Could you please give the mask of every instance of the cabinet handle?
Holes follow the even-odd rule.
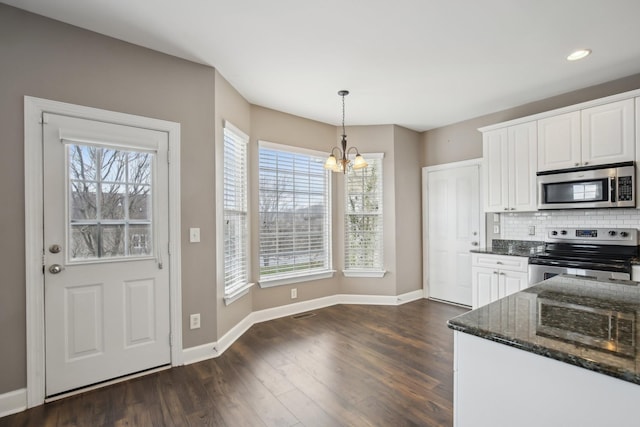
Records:
[[[508,209],[508,207],[505,207],[504,210],[507,211]]]
[[[504,263],[500,261],[496,261],[496,264],[501,265]]]
[[[510,208],[510,210],[516,210],[516,208],[512,208],[514,207]]]
[[[575,163],[575,166],[579,166],[581,164],[579,163]]]
[[[590,163],[588,162],[584,162],[584,165],[588,165]]]
[[[500,272],[499,275],[505,275],[505,273],[504,272]]]
[[[497,275],[498,273],[498,271],[492,271],[494,272],[492,273]]]

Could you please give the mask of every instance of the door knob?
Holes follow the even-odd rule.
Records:
[[[470,243],[472,244],[470,245],[474,246],[478,246],[479,244],[478,242],[474,241]]]
[[[51,274],[56,274],[60,273],[63,269],[63,268],[61,265],[57,264],[53,264],[48,269]]]

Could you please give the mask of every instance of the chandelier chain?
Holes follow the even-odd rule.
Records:
[[[345,135],[346,135],[345,126],[345,94],[342,94],[342,130],[343,130],[342,134]]]

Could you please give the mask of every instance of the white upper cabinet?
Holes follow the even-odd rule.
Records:
[[[634,99],[628,99],[606,104],[538,120],[538,171],[554,170],[584,166],[633,161],[635,157],[635,142]]]
[[[537,131],[535,121],[505,128],[488,131],[483,133],[483,155],[484,161],[483,174],[485,194],[484,201],[485,212],[524,211],[536,211],[536,197],[535,176],[537,161]]]
[[[635,109],[636,131],[636,137],[635,135],[636,143],[636,153],[635,157],[636,165],[636,208],[640,210],[640,205],[637,201],[640,196],[640,192],[638,190],[640,187],[640,173],[638,170],[638,165],[640,165],[640,97],[635,98]],[[640,281],[640,275],[638,275],[637,281]],[[640,273],[640,269],[638,269],[638,273]]]
[[[483,133],[483,176],[485,192],[484,203],[485,212],[500,212],[508,209],[508,161],[507,152],[508,148],[507,139],[508,134],[506,128]]]
[[[538,120],[538,170],[553,170],[569,168],[579,166],[581,161],[580,122],[580,111],[573,112]]]
[[[629,99],[583,110],[582,111],[582,153],[583,165],[592,164],[603,164],[633,161],[635,156],[635,142],[634,99]]]
[[[537,130],[535,122],[508,127],[508,148],[509,170],[508,176],[509,198],[509,209],[519,211],[537,211],[536,177],[537,157]]]

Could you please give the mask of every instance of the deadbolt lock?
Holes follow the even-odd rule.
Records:
[[[50,253],[55,253],[53,254],[60,253],[62,249],[60,245],[56,244],[52,244],[49,248]]]

